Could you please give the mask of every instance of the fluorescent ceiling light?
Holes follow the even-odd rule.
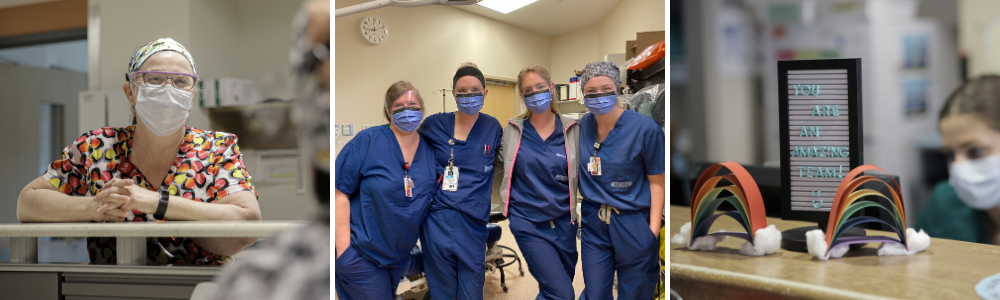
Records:
[[[507,14],[537,1],[538,0],[484,0],[480,2],[477,4],[479,5],[504,14]]]

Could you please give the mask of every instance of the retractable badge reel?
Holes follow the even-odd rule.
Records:
[[[404,184],[405,196],[408,197],[413,197],[413,190],[414,186],[413,182],[411,178],[408,174],[408,169],[410,165],[408,163],[404,163],[404,173],[405,171]]]
[[[454,165],[454,151],[452,147],[451,152],[451,156],[448,162],[448,166],[445,168],[444,181],[442,185],[442,190],[447,191],[457,191],[458,180],[459,176],[459,168]],[[454,145],[454,139],[449,139],[449,145]]]
[[[594,176],[598,176],[602,175],[600,157],[597,156],[597,153],[600,148],[600,143],[594,142],[594,152],[592,157],[590,157],[590,161],[587,166],[590,174]]]

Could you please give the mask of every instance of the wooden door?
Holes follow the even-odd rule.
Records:
[[[505,85],[487,84],[486,88],[488,92],[484,101],[484,105],[481,111],[482,112],[494,117],[503,125],[507,124],[508,120],[516,115],[515,108],[515,89],[513,83],[508,83]]]

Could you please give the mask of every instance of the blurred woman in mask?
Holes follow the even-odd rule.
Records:
[[[535,299],[575,299],[573,283],[578,257],[576,242],[577,225],[574,214],[577,186],[577,158],[578,130],[577,121],[560,115],[552,96],[554,86],[546,69],[537,65],[528,65],[518,73],[518,91],[528,109],[524,114],[511,118],[504,129],[501,155],[505,173],[500,192],[504,204],[503,213],[509,217],[511,230],[528,265],[528,269],[539,284],[539,293]]]
[[[915,228],[925,230],[930,236],[971,242],[1000,244],[1000,168],[1000,75],[986,75],[968,81],[950,96],[942,108],[939,117],[939,129],[942,139],[942,147],[949,161],[949,182],[939,182],[917,220]]]
[[[440,113],[428,117],[420,133],[432,148],[442,179],[421,232],[421,243],[424,256],[424,266],[431,298],[439,300],[456,299],[482,299],[485,278],[486,226],[489,220],[495,160],[502,135],[500,124],[494,117],[480,112],[487,93],[484,75],[474,63],[464,63],[453,76],[453,93],[458,108],[458,112]]]
[[[17,217],[22,222],[74,222],[89,221],[106,222],[174,220],[261,220],[256,193],[245,168],[235,134],[201,130],[185,126],[197,91],[198,78],[193,57],[182,45],[170,38],[163,38],[149,43],[134,54],[129,64],[123,88],[133,112],[132,126],[119,128],[107,127],[85,133],[63,151],[62,159],[51,164],[43,175],[26,186],[18,197]],[[231,256],[254,242],[256,238],[171,238],[147,238],[148,264],[216,265],[231,261]],[[115,238],[101,237],[88,237],[88,250],[91,263],[117,263]]]

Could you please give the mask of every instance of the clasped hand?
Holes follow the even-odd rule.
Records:
[[[92,202],[90,206],[94,215],[93,220],[99,222],[122,222],[126,220],[129,211],[136,211],[140,213],[154,213],[158,204],[158,194],[138,186],[130,179],[113,179],[106,183],[99,193],[92,198]]]

